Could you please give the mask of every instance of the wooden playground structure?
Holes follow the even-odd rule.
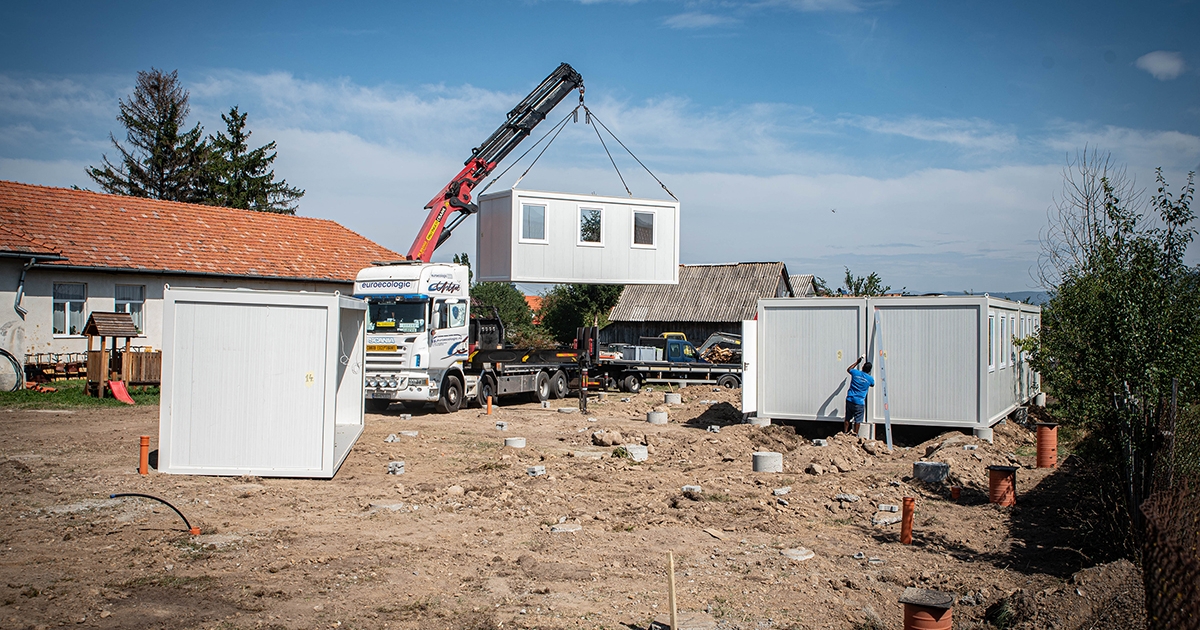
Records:
[[[161,365],[162,353],[148,348],[133,347],[130,341],[140,335],[129,313],[114,313],[92,312],[84,329],[84,334],[87,338],[86,393],[103,399],[106,386],[119,396],[131,386],[159,385],[161,379]],[[99,338],[99,347],[93,351],[93,340]],[[124,339],[123,349],[118,347],[118,339]]]

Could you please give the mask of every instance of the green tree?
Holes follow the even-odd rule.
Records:
[[[207,204],[289,215],[297,213],[296,201],[305,194],[304,190],[288,186],[286,180],[275,181],[275,174],[271,167],[277,156],[275,141],[254,149],[249,149],[248,142],[251,132],[246,127],[247,115],[234,106],[222,118],[227,130],[210,137],[207,165]]]
[[[472,285],[471,292],[473,310],[478,317],[489,318],[497,313],[510,334],[531,328],[533,314],[522,292],[509,283],[501,282],[482,282]]]
[[[207,151],[201,126],[197,124],[185,132],[186,120],[190,112],[188,92],[179,85],[176,71],[168,73],[152,68],[149,72],[139,71],[133,95],[127,100],[120,100],[118,120],[126,129],[127,149],[110,132],[110,139],[120,157],[115,164],[104,155],[102,167],[87,167],[86,174],[108,193],[184,202],[200,202],[205,200],[204,180]]]
[[[473,272],[469,256],[465,251],[464,253],[455,254],[453,258],[453,263],[463,265],[468,268],[468,282],[473,284]]]
[[[848,295],[857,296],[879,296],[889,293],[892,289],[890,285],[884,285],[881,278],[875,271],[866,276],[856,276],[845,266],[845,275],[841,292]]]
[[[1181,402],[1196,401],[1200,376],[1200,271],[1185,264],[1184,255],[1195,234],[1190,206],[1194,193],[1193,174],[1177,196],[1170,193],[1160,169],[1157,173],[1158,190],[1147,202],[1139,197],[1122,170],[1112,168],[1108,157],[1084,152],[1066,170],[1068,194],[1060,199],[1050,227],[1044,234],[1041,274],[1053,296],[1043,310],[1040,331],[1020,345],[1031,353],[1031,363],[1061,406],[1056,411],[1064,423],[1083,426],[1102,448],[1096,463],[1117,462],[1113,479],[1135,535],[1143,522],[1139,507],[1151,490],[1160,430],[1171,405],[1172,381],[1177,378]]]
[[[543,296],[543,304],[539,313],[542,327],[559,343],[568,343],[575,338],[576,328],[596,324],[602,327],[608,323],[608,314],[616,304],[624,288],[623,285],[568,284],[555,286]]]

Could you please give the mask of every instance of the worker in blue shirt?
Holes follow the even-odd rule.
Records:
[[[846,418],[844,424],[844,432],[850,432],[850,423],[860,424],[864,421],[865,413],[865,400],[869,387],[874,387],[875,381],[870,374],[873,365],[868,361],[864,362],[866,356],[862,354],[847,370],[851,380],[846,399]],[[857,369],[861,363],[862,370]],[[854,432],[857,433],[857,425]]]

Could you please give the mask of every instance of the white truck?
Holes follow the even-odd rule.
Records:
[[[366,341],[366,403],[369,410],[382,411],[393,401],[402,402],[406,407],[419,408],[430,402],[437,403],[442,411],[458,410],[470,384],[466,382],[461,367],[469,352],[469,275],[466,266],[450,264],[402,262],[361,270],[355,281],[354,296],[368,300],[368,315]]]

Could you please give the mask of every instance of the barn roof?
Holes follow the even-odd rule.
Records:
[[[732,322],[753,319],[756,313],[758,299],[792,295],[789,278],[785,264],[781,262],[747,262],[738,263],[680,266],[678,285],[631,285],[626,287],[609,317],[610,321],[715,322]]]
[[[44,265],[95,269],[345,282],[352,282],[359,270],[372,265],[372,261],[400,259],[399,255],[330,220],[124,196],[0,181],[0,252],[9,256],[38,254]]]

